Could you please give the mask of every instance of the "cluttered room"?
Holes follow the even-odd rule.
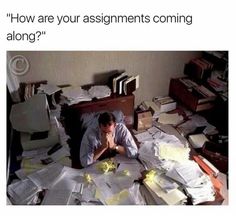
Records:
[[[8,51],[6,55],[7,75],[7,109],[6,178],[6,204],[11,205],[228,205],[229,178],[228,145],[228,51]]]

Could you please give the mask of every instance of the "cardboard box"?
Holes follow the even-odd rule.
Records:
[[[154,98],[153,100],[158,107],[160,111],[160,113],[172,111],[172,110],[176,109],[176,101],[174,101],[171,97],[168,96],[164,97]]]
[[[134,126],[135,130],[139,131],[140,130],[144,130],[149,128],[152,127],[152,114],[150,110],[146,111],[136,111],[135,113]]]

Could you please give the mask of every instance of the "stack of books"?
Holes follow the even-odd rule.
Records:
[[[195,58],[197,59],[192,59],[190,62],[185,65],[184,73],[189,76],[195,79],[200,80],[207,80],[208,77],[210,77],[212,69],[213,69],[214,65],[213,63],[203,58]]]
[[[124,71],[117,71],[117,73],[116,73],[109,78],[109,85],[111,88],[113,93],[121,95],[123,94],[125,95],[129,95],[133,93],[138,87],[139,89],[139,75],[134,76],[130,76]]]
[[[214,106],[214,102],[217,97],[218,96],[204,86],[203,85],[199,85],[195,82],[186,77],[183,78],[171,79],[170,86],[170,90],[169,92],[170,96],[177,100],[181,102],[193,111],[197,112],[200,111],[209,109],[213,107]]]

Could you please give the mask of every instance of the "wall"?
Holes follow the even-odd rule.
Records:
[[[171,77],[178,77],[183,75],[184,64],[193,58],[201,55],[201,52],[191,51],[10,51],[8,54],[8,59],[15,55],[24,55],[29,61],[30,65],[29,72],[25,75],[16,77],[21,82],[26,82],[44,80],[48,80],[49,83],[62,84],[82,85],[95,82],[100,83],[104,82],[108,76],[108,72],[115,69],[124,69],[130,75],[140,74],[140,88],[135,93],[136,99],[135,103],[136,105],[145,100],[149,100],[158,95],[167,95],[168,93],[169,81]]]

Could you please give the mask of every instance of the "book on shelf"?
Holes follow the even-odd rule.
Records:
[[[125,71],[120,71],[116,70],[118,71],[112,71],[115,72],[112,76],[110,76],[108,80],[108,84],[112,90],[113,93],[120,94],[120,95],[123,94],[127,95],[132,94],[138,87],[139,89],[139,75],[133,76],[128,76]]]
[[[213,101],[216,99],[216,95],[214,96],[206,96],[205,93],[203,93],[197,86],[195,89],[194,87],[191,91],[193,95],[197,98],[197,104],[201,104]]]
[[[193,81],[187,78],[179,78],[179,81],[183,84],[184,84],[187,89],[197,98],[198,98],[198,104],[204,103],[208,102],[213,101],[215,100],[217,96],[211,91],[209,89],[202,85],[199,85]]]
[[[117,93],[118,86],[118,82],[124,75],[125,77],[125,72],[122,72],[121,74],[113,79],[113,93]]]
[[[186,77],[182,77],[184,78],[179,78],[180,81],[188,88],[192,88],[198,85],[198,84]]]
[[[216,99],[216,95],[208,89],[202,85],[198,85],[200,86],[195,87],[202,95],[208,98],[211,98],[212,100]]]
[[[132,94],[138,87],[139,89],[139,75],[135,75],[137,76],[133,76],[128,79],[125,81],[124,82],[124,91],[125,95],[127,95]]]
[[[116,93],[121,94],[123,93],[123,85],[124,81],[128,78],[128,75],[126,75],[122,76],[118,81],[117,79],[117,88]]]
[[[212,70],[214,65],[210,62],[207,60],[203,58],[195,58],[197,59],[192,59],[190,62],[185,65],[184,72],[187,75],[195,79],[200,80],[206,80],[209,76],[210,78],[211,70]]]
[[[196,113],[197,112],[210,109],[214,107],[214,103],[210,102],[206,103],[198,104],[195,109]]]

